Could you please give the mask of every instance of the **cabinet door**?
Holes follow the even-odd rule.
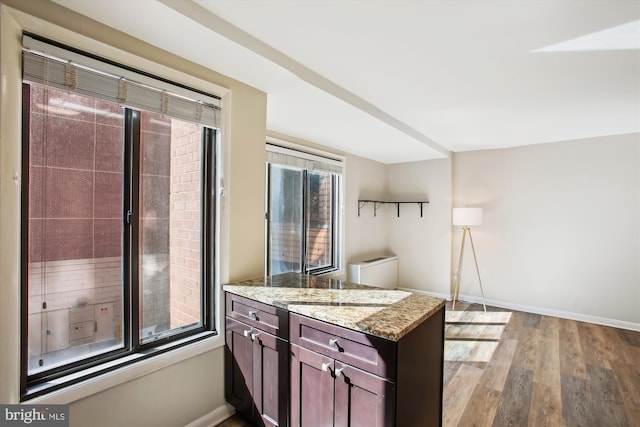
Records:
[[[291,427],[330,427],[334,425],[334,380],[333,375],[334,363],[332,359],[314,352],[292,344],[291,349]]]
[[[335,361],[335,427],[385,427],[394,425],[395,411],[395,385],[387,380],[361,370]]]
[[[251,327],[247,325],[227,317],[226,324],[225,365],[225,394],[226,400],[234,406],[239,413],[247,417],[251,417],[253,409],[252,393],[253,383],[253,343],[251,339]]]
[[[256,419],[261,425],[270,427],[287,426],[288,413],[289,377],[288,353],[289,347],[288,343],[270,334],[254,329],[251,335],[253,342],[253,398],[256,410]]]

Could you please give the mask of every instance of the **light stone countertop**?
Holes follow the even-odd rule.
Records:
[[[224,291],[277,307],[312,318],[393,341],[398,341],[418,325],[438,311],[445,303],[444,299],[415,294],[405,291],[384,289],[355,284],[340,280],[294,273],[286,273],[281,275],[269,276],[223,285]]]

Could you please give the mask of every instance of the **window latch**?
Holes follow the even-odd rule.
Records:
[[[126,224],[131,224],[132,211],[131,210],[127,210],[126,217],[125,222],[126,220]]]

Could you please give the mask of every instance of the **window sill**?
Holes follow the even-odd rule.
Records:
[[[38,390],[48,387],[54,387],[63,382],[72,382],[75,378],[91,375],[92,371],[98,372],[108,369],[109,371],[59,389],[31,398],[27,395],[24,400],[32,404],[69,404],[73,402],[90,396],[148,374],[221,347],[225,344],[223,334],[206,332],[199,337],[210,335],[210,337],[167,351],[149,358],[146,353],[135,354],[62,378],[37,386]]]
[[[329,268],[324,268],[312,270],[308,272],[308,274],[316,276],[334,276],[338,275],[342,272],[339,268],[335,267],[327,267]]]

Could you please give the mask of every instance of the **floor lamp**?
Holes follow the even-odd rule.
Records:
[[[454,278],[454,294],[453,298],[452,309],[455,310],[455,302],[458,297],[461,277],[464,253],[466,237],[468,234],[472,249],[481,292],[484,311],[486,311],[486,308],[483,289],[474,245],[471,233],[471,226],[482,225],[483,215],[482,208],[453,208],[452,223],[455,226],[463,226],[463,235],[458,266]]]

